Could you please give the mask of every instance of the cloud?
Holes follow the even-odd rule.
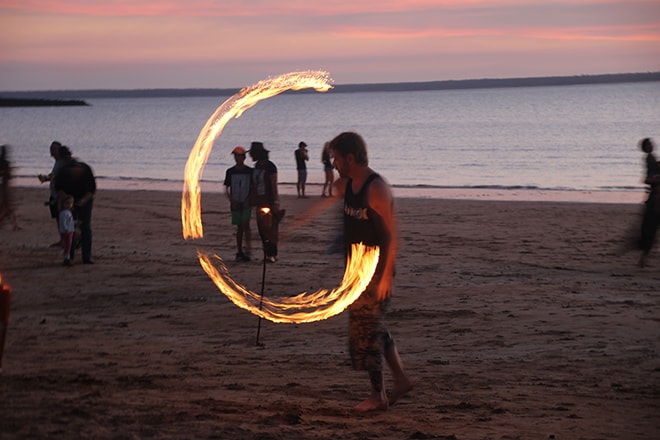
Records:
[[[601,0],[564,1],[510,0],[401,1],[389,0],[330,0],[318,2],[306,0],[114,0],[1,0],[0,11],[3,37],[0,41],[0,90],[7,82],[39,77],[35,65],[49,82],[70,65],[78,78],[97,76],[99,83],[109,78],[103,72],[114,71],[112,78],[131,77],[131,73],[173,69],[178,72],[162,72],[160,76],[195,83],[212,71],[233,72],[235,77],[241,79],[240,69],[254,73],[254,80],[269,74],[304,68],[338,68],[358,79],[376,71],[392,80],[428,80],[455,77],[460,70],[462,77],[485,76],[482,72],[519,71],[513,76],[523,76],[548,66],[555,70],[603,73],[617,59],[629,61],[629,65],[620,62],[623,71],[657,70],[660,61],[660,10],[656,0],[613,1]],[[17,72],[11,78],[2,72]]]

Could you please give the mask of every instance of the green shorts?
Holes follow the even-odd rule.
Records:
[[[235,211],[231,211],[231,219],[232,225],[239,225],[250,221],[251,215],[252,207],[248,207],[240,210]]]

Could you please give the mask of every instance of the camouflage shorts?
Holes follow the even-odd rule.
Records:
[[[370,291],[365,291],[356,302],[349,307],[349,320],[350,324],[349,337],[349,349],[352,365],[354,369],[376,372],[382,371],[382,360],[384,352],[394,346],[394,342],[384,323],[384,317],[389,299],[382,302],[374,299]]]

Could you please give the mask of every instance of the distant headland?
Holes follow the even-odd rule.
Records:
[[[415,82],[359,84],[334,85],[332,93],[383,92],[441,90],[555,86],[623,83],[660,81],[660,72],[637,73],[539,77],[517,78],[496,78]],[[103,89],[0,92],[0,106],[6,106],[6,102],[17,104],[28,105],[88,105],[83,99],[115,98],[176,97],[231,96],[241,89],[188,88],[172,89],[160,89],[135,89],[119,90]],[[285,93],[313,93],[312,89],[297,91],[289,91]]]
[[[76,99],[70,100],[35,98],[26,98],[28,97],[20,98],[9,98],[0,96],[0,107],[35,107],[58,106],[87,106],[89,104],[82,100]]]

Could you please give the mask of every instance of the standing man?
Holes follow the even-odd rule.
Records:
[[[62,144],[58,141],[53,141],[50,146],[50,155],[55,161],[52,169],[50,173],[46,175],[40,174],[38,177],[41,183],[50,182],[50,194],[48,203],[51,215],[56,221],[58,225],[59,212],[57,192],[55,188],[55,178],[59,172],[67,163],[71,158],[70,154],[61,154],[68,152],[68,147],[66,150],[62,150]],[[59,231],[59,225],[58,227],[58,233]]]
[[[349,349],[353,368],[368,371],[372,394],[354,409],[361,411],[384,410],[413,388],[412,384],[404,370],[401,360],[393,339],[384,324],[384,315],[391,295],[397,244],[396,224],[391,191],[384,179],[369,167],[366,144],[359,134],[345,131],[333,139],[329,146],[334,159],[333,164],[342,177],[347,178],[344,200],[344,237],[347,254],[353,243],[361,242],[369,246],[380,246],[380,256],[375,273],[368,287],[349,308]],[[383,357],[391,370],[395,384],[389,396],[385,393],[382,362]]]
[[[250,201],[252,177],[252,168],[245,165],[246,151],[242,146],[236,146],[232,152],[236,165],[226,170],[224,182],[227,197],[230,201],[231,219],[232,224],[237,226],[236,242],[237,246],[236,262],[250,261],[251,234],[250,228],[251,206]],[[245,236],[246,247],[243,249],[243,239]]]
[[[305,187],[307,176],[306,161],[309,161],[308,152],[306,148],[307,144],[302,141],[298,143],[298,148],[294,153],[296,162],[297,172],[298,177],[297,182],[297,192],[298,198],[305,198]]]
[[[55,175],[55,188],[59,196],[67,194],[73,196],[74,200],[74,216],[80,225],[81,235],[82,259],[83,264],[94,264],[91,253],[92,247],[92,235],[91,222],[93,205],[96,189],[95,177],[91,168],[87,164],[76,159],[72,159]],[[76,246],[74,245],[71,249],[70,259],[73,261]]]
[[[264,246],[264,253],[266,261],[273,263],[277,261],[278,249],[279,224],[285,213],[285,209],[281,211],[278,190],[278,177],[277,168],[273,162],[269,160],[269,150],[266,150],[262,142],[252,142],[249,152],[255,164],[252,176],[253,194],[253,205],[257,210],[256,216],[258,229]]]

